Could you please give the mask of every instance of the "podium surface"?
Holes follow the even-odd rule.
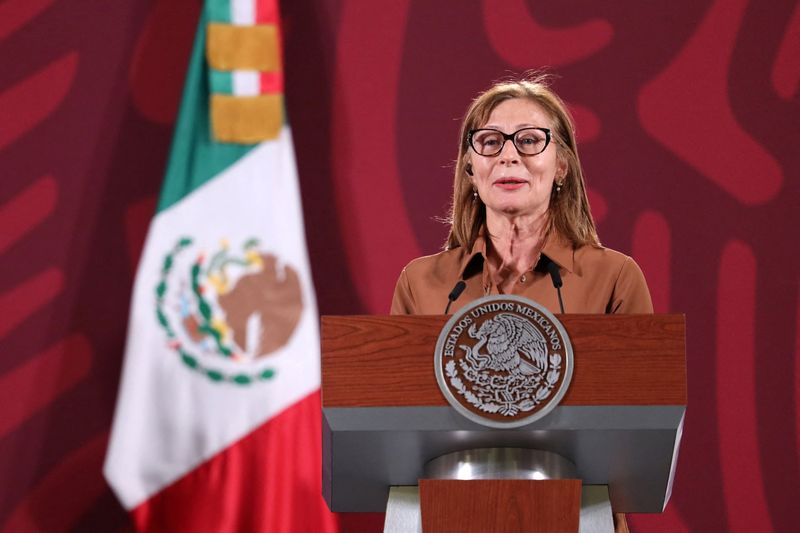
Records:
[[[417,484],[427,462],[448,452],[489,447],[531,448],[554,452],[573,461],[585,485],[608,485],[612,505],[617,512],[661,512],[668,498],[686,402],[685,347],[685,324],[684,315],[556,315],[571,338],[575,362],[571,385],[559,406],[542,419],[517,429],[492,429],[470,421],[451,408],[440,391],[433,371],[433,350],[441,329],[449,317],[442,316],[322,316],[323,494],[333,512],[384,512],[390,486]]]

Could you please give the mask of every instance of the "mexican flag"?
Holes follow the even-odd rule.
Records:
[[[214,531],[325,532],[337,527],[321,496],[318,317],[308,263],[291,132],[284,115],[279,23],[276,0],[210,0],[204,6],[191,59],[162,192],[149,232],[135,281],[121,385],[104,474],[123,505],[131,511],[139,531]]]

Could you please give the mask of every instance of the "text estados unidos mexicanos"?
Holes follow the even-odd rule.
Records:
[[[460,319],[458,323],[453,328],[448,335],[444,350],[444,356],[454,357],[454,352],[455,344],[461,334],[469,325],[473,324],[473,319],[468,315]]]
[[[474,323],[473,318],[478,318],[489,312],[512,311],[530,318],[538,324],[549,340],[552,351],[557,351],[561,349],[561,343],[556,329],[552,323],[544,316],[539,313],[535,310],[519,303],[515,304],[510,302],[497,302],[488,304],[478,307],[471,311],[468,315],[461,318],[448,335],[444,351],[445,356],[453,357],[456,343],[459,337],[464,330]]]

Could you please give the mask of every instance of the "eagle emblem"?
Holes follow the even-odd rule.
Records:
[[[544,337],[529,321],[509,313],[501,313],[492,318],[488,319],[478,328],[473,324],[468,331],[469,338],[478,339],[476,346],[461,345],[466,354],[466,359],[472,363],[474,367],[480,370],[486,368],[496,371],[528,375],[541,373],[547,369],[547,345]],[[480,350],[485,345],[488,353],[481,355]]]
[[[441,332],[436,351],[436,374],[441,390],[452,406],[472,420],[491,427],[515,427],[528,424],[545,415],[556,406],[565,393],[571,379],[573,364],[571,344],[564,328],[550,312],[535,302],[516,296],[491,296],[473,302],[451,318]]]
[[[156,320],[163,332],[166,345],[185,367],[215,382],[245,386],[271,380],[275,374],[267,359],[287,344],[296,330],[304,308],[299,274],[291,265],[285,264],[275,255],[261,251],[258,239],[249,237],[238,247],[232,246],[228,239],[221,239],[218,249],[202,249],[191,236],[183,236],[168,250],[161,263],[159,280],[154,289]]]

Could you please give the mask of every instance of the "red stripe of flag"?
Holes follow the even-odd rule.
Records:
[[[277,0],[256,0],[255,9],[255,20],[256,24],[278,24],[278,17]]]
[[[251,532],[290,533],[334,533],[337,529],[337,516],[329,511],[321,495],[321,416],[320,396],[318,391],[304,398],[147,500],[132,511],[139,533],[156,533],[171,531],[189,531],[193,533],[228,533]]]
[[[283,93],[284,89],[284,80],[282,71],[274,71],[268,72],[260,72],[260,94],[266,94]]]

